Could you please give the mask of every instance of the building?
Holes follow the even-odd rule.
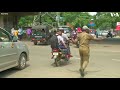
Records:
[[[21,18],[19,17],[31,15],[36,15],[40,12],[3,12],[5,13],[1,12],[0,13],[0,27],[4,28],[9,31],[10,31],[12,27],[16,27],[18,24],[18,20]]]

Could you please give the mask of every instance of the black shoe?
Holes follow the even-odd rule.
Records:
[[[83,69],[80,69],[80,73],[83,78],[85,76],[84,71]]]

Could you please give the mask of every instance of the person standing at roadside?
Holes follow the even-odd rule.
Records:
[[[26,31],[28,39],[32,38],[31,37],[32,32],[31,28],[28,28]]]
[[[13,31],[13,36],[14,40],[16,40],[17,42],[18,38],[18,28],[15,28],[14,33]]]
[[[18,31],[18,36],[19,40],[22,40],[23,32],[22,28],[19,28]]]
[[[15,29],[13,28],[11,30],[11,34],[13,40],[14,34]]]

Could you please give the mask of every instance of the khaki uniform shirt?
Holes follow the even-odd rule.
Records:
[[[94,37],[91,35],[85,32],[81,32],[83,33],[78,34],[77,39],[78,40],[80,44],[79,43],[80,47],[83,47],[87,49],[88,48],[89,50],[89,44],[90,40],[94,40]]]

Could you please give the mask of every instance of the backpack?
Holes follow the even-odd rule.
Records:
[[[54,48],[58,48],[58,39],[56,35],[53,35],[50,40],[50,44],[52,49]]]

